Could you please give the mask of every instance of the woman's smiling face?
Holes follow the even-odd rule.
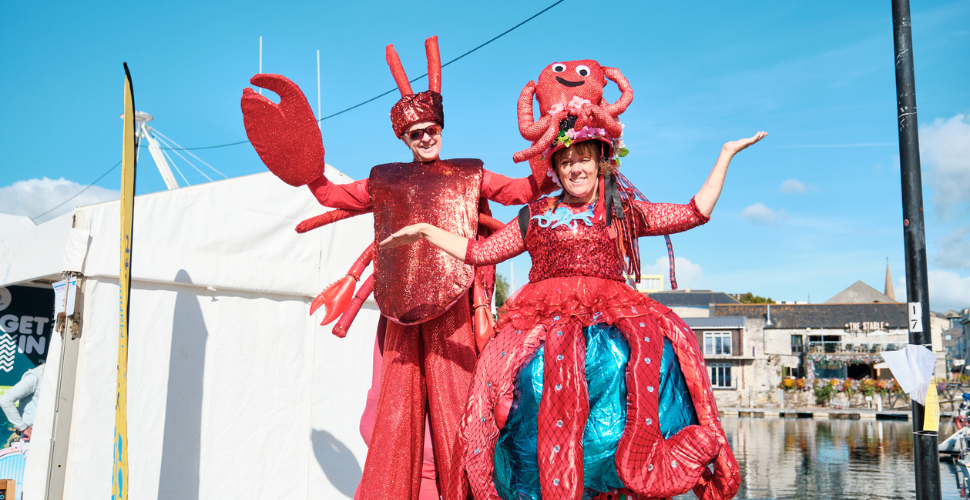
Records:
[[[554,160],[556,172],[566,193],[563,201],[568,203],[577,202],[589,202],[595,194],[599,172],[598,158],[591,154],[588,148],[583,148],[571,146],[566,149],[556,153]]]

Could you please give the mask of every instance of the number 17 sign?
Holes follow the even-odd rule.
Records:
[[[910,302],[908,305],[908,324],[910,332],[919,333],[923,332],[921,302]]]

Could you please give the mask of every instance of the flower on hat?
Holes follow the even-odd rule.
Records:
[[[555,184],[560,188],[562,188],[563,187],[558,177],[555,173],[553,169],[553,167],[550,161],[550,165],[547,170],[546,175],[550,177]]]
[[[571,100],[568,105],[568,107],[572,112],[577,113],[581,110],[582,106],[587,104],[591,104],[591,101],[582,98],[578,96],[573,96]]]
[[[578,96],[573,96],[569,103],[563,102],[556,103],[551,106],[549,110],[549,115],[554,115],[562,111],[568,109],[573,114],[578,114],[584,105],[591,104],[591,101],[582,98]]]

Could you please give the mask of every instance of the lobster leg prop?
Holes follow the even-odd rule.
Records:
[[[332,333],[339,338],[344,338],[349,328],[367,297],[372,293],[374,285],[374,278],[372,274],[363,284],[360,289],[350,302],[345,313],[341,316],[340,320],[333,328]]]
[[[340,317],[350,303],[356,287],[364,270],[373,260],[376,247],[372,243],[361,255],[353,265],[346,276],[324,289],[312,302],[310,310],[311,316],[321,305],[325,307],[326,313],[320,325],[327,325]],[[329,223],[358,215],[367,211],[355,211],[335,210],[305,221],[297,227],[297,232],[305,232]],[[486,227],[496,230],[504,226],[500,222],[489,216],[480,214]],[[490,319],[487,328],[483,325],[482,334],[488,333],[480,347],[491,337],[491,320],[490,311],[486,310],[485,314]],[[488,306],[485,296],[484,286],[476,283],[476,287],[482,287],[483,304],[474,304]],[[356,314],[355,310],[350,320],[351,321]],[[349,321],[344,328],[350,327]],[[366,293],[361,301],[366,298]]]
[[[352,210],[336,209],[318,216],[307,219],[298,224],[296,228],[296,232],[301,234],[320,227],[348,218],[367,213],[372,212],[372,209],[366,210]]]
[[[474,319],[473,328],[479,354],[483,351],[485,346],[494,334],[494,327],[491,309],[484,283],[476,278],[473,288],[473,303]]]
[[[357,284],[363,271],[373,260],[375,248],[372,243],[354,263],[346,276],[324,289],[311,303],[310,316],[321,306],[325,307],[326,313],[321,325],[329,324],[338,318],[345,309],[350,301]]]

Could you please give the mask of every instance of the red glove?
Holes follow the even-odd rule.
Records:
[[[317,179],[325,173],[324,150],[319,127],[309,104],[297,85],[284,76],[271,74],[259,74],[250,79],[253,85],[271,90],[280,96],[280,103],[276,104],[249,88],[244,89],[241,104],[247,136],[263,162],[275,175],[288,184],[295,186],[305,185]]]

